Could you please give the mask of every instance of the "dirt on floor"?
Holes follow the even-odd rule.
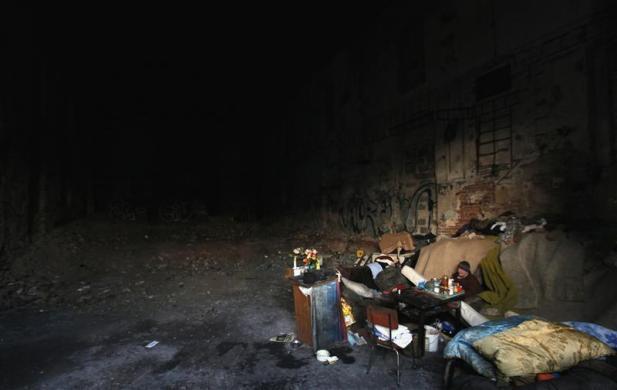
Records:
[[[236,388],[262,389],[396,388],[394,356],[383,355],[367,375],[368,347],[345,347],[332,351],[340,360],[334,365],[319,364],[310,347],[292,348],[290,344],[268,342],[271,336],[295,331],[293,300],[289,283],[283,277],[284,269],[291,265],[290,251],[297,246],[316,247],[324,256],[325,267],[352,263],[357,247],[370,248],[374,241],[313,229],[291,229],[287,226],[244,224],[222,219],[200,224],[151,225],[132,223],[114,223],[101,219],[72,223],[35,242],[28,250],[9,259],[9,265],[0,277],[0,388],[98,389],[123,388],[207,389]],[[438,354],[427,354],[416,369],[403,360],[401,384],[419,389],[432,389],[441,387],[443,362]],[[158,345],[151,348],[144,347],[154,340]]]

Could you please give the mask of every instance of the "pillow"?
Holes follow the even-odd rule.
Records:
[[[539,373],[561,371],[574,366],[583,361],[613,354],[616,352],[597,339],[586,334],[566,326],[534,319],[525,322],[509,330],[477,340],[473,344],[474,348],[483,356],[494,363],[498,370],[508,377],[527,376]]]
[[[523,322],[532,318],[528,316],[514,316],[504,319],[489,321],[481,324],[477,326],[464,329],[458,332],[451,341],[449,341],[444,350],[444,358],[448,359],[452,359],[456,358],[461,359],[471,366],[477,373],[491,379],[496,379],[496,370],[494,365],[483,357],[473,348],[472,343],[485,337],[491,335],[513,328]]]

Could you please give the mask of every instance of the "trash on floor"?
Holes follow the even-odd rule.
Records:
[[[366,345],[367,343],[365,339],[360,335],[359,334],[352,331],[348,330],[347,334],[348,338],[348,342],[352,347],[358,345],[356,346]]]
[[[319,362],[326,364],[333,364],[337,362],[339,358],[335,356],[331,356],[330,352],[327,350],[321,349],[323,350],[318,350],[316,353],[316,357]]]
[[[327,360],[327,361],[329,364],[333,364],[337,362],[339,360],[337,356],[330,356]]]
[[[355,323],[355,320],[353,315],[351,306],[348,304],[344,298],[341,298],[341,307],[344,318],[346,328]]]
[[[289,343],[293,341],[294,341],[295,335],[292,333],[287,334],[283,333],[276,336],[271,337],[268,341],[275,342]]]
[[[326,362],[327,360],[330,356],[330,354],[328,350],[318,350],[316,353],[316,357],[318,361],[322,362]]]
[[[159,341],[153,340],[155,341],[152,341],[146,345],[145,344],[145,348],[151,349],[152,348],[159,344]]]

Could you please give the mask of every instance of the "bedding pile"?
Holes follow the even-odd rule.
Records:
[[[595,324],[576,322],[555,323],[527,316],[514,316],[505,319],[486,322],[480,325],[460,331],[448,344],[444,350],[444,358],[449,359],[461,359],[471,366],[478,374],[493,380],[502,380],[509,381],[513,378],[530,377],[543,373],[559,372],[570,369],[585,361],[614,355],[617,347],[617,332]]]

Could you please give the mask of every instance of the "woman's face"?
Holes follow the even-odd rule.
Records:
[[[459,269],[457,270],[459,278],[464,278],[468,276],[470,274],[467,271],[461,268],[457,268]]]

